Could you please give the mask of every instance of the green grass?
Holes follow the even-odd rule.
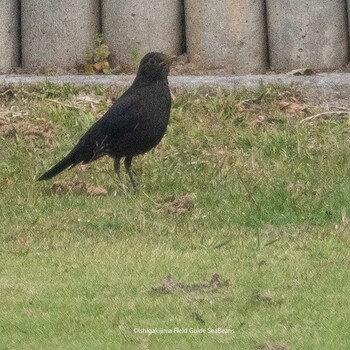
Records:
[[[255,349],[279,349],[344,349],[350,349],[349,268],[349,227],[350,197],[349,120],[336,116],[327,119],[315,118],[308,122],[300,122],[306,116],[323,110],[318,106],[308,106],[308,112],[288,113],[280,109],[279,102],[298,99],[295,90],[262,85],[259,90],[179,92],[173,105],[171,120],[166,136],[155,150],[135,159],[134,165],[139,191],[135,195],[126,175],[121,183],[115,179],[111,159],[102,159],[85,168],[66,171],[50,182],[35,182],[36,178],[67,153],[86,129],[105,111],[111,100],[122,92],[114,88],[58,86],[47,83],[29,88],[16,88],[0,96],[0,349]],[[50,189],[55,180],[67,185],[79,181],[108,190],[108,196],[88,196],[83,189],[60,195]],[[166,294],[153,291],[169,276],[186,287]],[[155,329],[188,329],[188,334],[143,334],[134,332],[134,328]],[[215,274],[230,282],[215,288],[194,288],[193,284],[204,284]],[[192,334],[189,329],[209,329],[224,328],[232,330],[230,334]],[[182,196],[190,196],[193,205],[185,207]],[[179,210],[169,197],[179,200]]]

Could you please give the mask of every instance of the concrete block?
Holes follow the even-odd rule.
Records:
[[[19,5],[18,0],[0,0],[0,73],[8,73],[19,65]]]
[[[168,54],[180,54],[183,37],[183,8],[181,0],[150,0],[146,1],[134,0],[102,0],[102,29],[105,36],[106,42],[111,51],[112,64],[120,64],[128,66],[136,63],[146,53],[152,51],[159,51]]]
[[[73,68],[85,63],[87,56],[87,51],[94,47],[95,39],[95,34],[100,31],[99,24],[99,2],[95,0],[62,0],[58,1],[54,0],[47,0],[43,1],[33,0],[21,0],[22,11],[22,63],[24,68],[30,70],[38,69],[63,68]]]
[[[230,67],[234,73],[262,73],[266,71],[268,66],[267,61],[267,42],[264,0],[185,0],[186,34],[187,50],[190,61],[200,66],[209,67]]]
[[[271,67],[278,71],[286,71],[299,68],[308,68],[324,70],[336,68],[347,64],[348,54],[346,4],[345,0],[300,0],[296,1],[284,0],[267,0],[268,35],[269,39],[269,52]]]
[[[350,48],[350,0],[347,0],[347,12],[348,24],[347,22],[348,26],[348,45],[349,45],[348,47]],[[348,55],[348,62],[350,59],[350,52]]]

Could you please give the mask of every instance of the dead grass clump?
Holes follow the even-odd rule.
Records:
[[[27,110],[13,111],[6,109],[4,110],[0,110],[0,138],[5,139],[14,139],[35,140],[39,139],[44,140],[47,145],[52,146],[57,146],[57,143],[55,135],[58,127],[53,125],[52,123],[45,118],[41,117],[32,119]]]
[[[178,291],[190,292],[199,291],[214,291],[220,288],[230,287],[231,283],[230,280],[222,280],[219,274],[215,273],[210,280],[198,283],[190,283],[188,284],[176,281],[170,275],[165,278],[161,283],[161,284],[155,287],[152,287],[152,291],[161,294],[170,294],[174,293]]]
[[[183,195],[185,196],[174,197],[176,196],[167,197],[164,201],[163,203],[157,205],[157,212],[164,212],[172,214],[184,214],[188,212],[192,209],[194,208],[194,200],[193,196],[189,195]]]

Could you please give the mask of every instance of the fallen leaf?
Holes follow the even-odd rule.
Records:
[[[279,104],[279,109],[288,113],[294,113],[298,112],[303,111],[303,112],[307,110],[306,106],[300,104],[295,102],[281,101]]]
[[[244,100],[246,101],[242,101],[237,104],[237,111],[240,113],[244,113],[259,114],[261,111],[261,106],[257,105],[253,103],[255,101],[251,100]]]
[[[306,76],[315,75],[316,73],[312,69],[308,68],[300,68],[302,69],[297,69],[287,72],[286,75],[301,76]]]
[[[108,193],[106,189],[102,187],[99,187],[89,186],[86,191],[87,194],[91,196],[106,196]]]
[[[103,68],[103,64],[99,62],[97,63],[92,64],[93,69],[97,72],[101,72]]]
[[[244,111],[246,110],[244,104],[240,103],[237,105],[237,111],[240,113],[246,112]]]
[[[248,122],[248,125],[253,128],[255,128],[261,126],[265,123],[266,119],[266,117],[262,115],[260,115],[258,116],[252,120]]]

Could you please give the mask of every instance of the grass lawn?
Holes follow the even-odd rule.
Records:
[[[293,88],[262,86],[258,90],[177,92],[168,132],[159,146],[147,154],[134,159],[134,170],[139,189],[135,194],[125,172],[122,183],[115,178],[112,161],[107,158],[66,171],[48,182],[35,182],[36,178],[65,155],[89,126],[106,110],[112,99],[120,95],[121,91],[113,88],[59,86],[48,83],[36,86],[1,89],[0,99],[0,349],[246,349],[275,350],[298,349],[350,349],[350,249],[350,134],[349,119],[339,114],[316,115],[323,111],[320,106],[305,105]]]

